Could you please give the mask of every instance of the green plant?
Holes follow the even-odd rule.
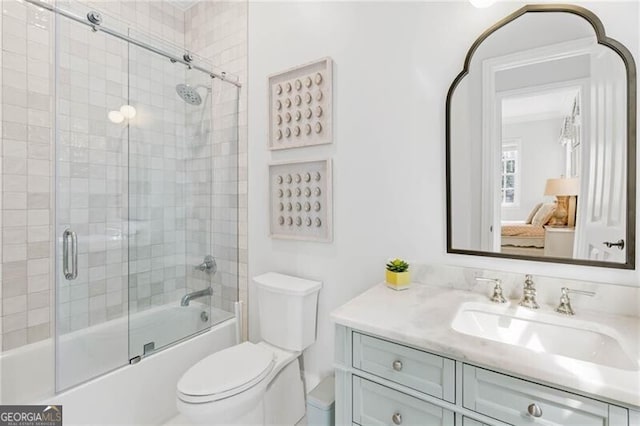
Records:
[[[386,269],[391,272],[399,273],[406,272],[409,268],[409,264],[406,262],[400,259],[395,259],[386,264]]]

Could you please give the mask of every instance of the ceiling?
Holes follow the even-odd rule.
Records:
[[[578,87],[569,87],[548,91],[508,97],[502,100],[502,116],[504,122],[531,121],[543,119],[560,118],[567,116],[571,114],[574,99],[579,94],[580,90]]]

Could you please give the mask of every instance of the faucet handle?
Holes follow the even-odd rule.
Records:
[[[215,274],[217,271],[217,265],[214,257],[210,255],[208,255],[204,257],[204,261],[200,264],[194,267],[194,270],[205,272],[208,274]]]
[[[539,309],[539,305],[536,299],[537,292],[535,286],[532,275],[526,274],[525,279],[522,296],[518,306],[525,307],[531,309]]]
[[[560,305],[556,308],[556,312],[567,315],[571,316],[575,314],[572,308],[570,301],[569,294],[577,294],[584,295],[592,297],[597,293],[589,291],[579,290],[570,289],[566,287],[562,287],[561,292]]]
[[[535,285],[533,281],[533,276],[529,274],[527,274],[526,276],[525,274],[525,279],[524,286],[527,288],[533,288]]]
[[[495,284],[493,295],[491,296],[490,300],[495,303],[507,303],[506,299],[503,295],[501,284],[501,279],[491,278],[476,277],[475,280],[479,282],[489,282]]]

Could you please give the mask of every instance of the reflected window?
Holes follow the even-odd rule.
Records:
[[[518,207],[520,196],[519,192],[520,172],[520,144],[516,141],[503,142],[502,149],[501,193],[502,197],[502,207]]]

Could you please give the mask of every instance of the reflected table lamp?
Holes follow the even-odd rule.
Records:
[[[576,205],[576,197],[579,192],[579,178],[552,178],[547,180],[544,195],[551,196],[555,196],[557,200],[557,205],[553,216],[549,223],[552,226],[566,226],[575,227]]]

